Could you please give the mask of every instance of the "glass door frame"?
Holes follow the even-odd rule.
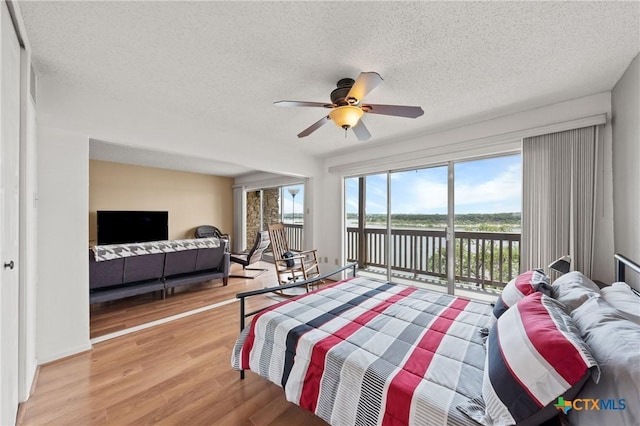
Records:
[[[447,199],[447,226],[445,232],[447,255],[447,293],[451,295],[455,295],[455,176],[454,161],[447,162],[448,171],[447,188],[448,192]]]
[[[392,230],[391,223],[392,201],[392,190],[391,179],[392,173],[425,169],[429,168],[447,166],[447,223],[445,231],[447,272],[446,283],[447,294],[455,294],[456,282],[455,211],[455,164],[460,163],[516,155],[522,155],[521,150],[511,150],[505,152],[462,159],[452,160],[419,166],[348,176],[343,176],[343,188],[346,188],[346,179],[358,179],[365,183],[359,186],[358,200],[359,206],[358,218],[359,222],[359,227],[363,232],[366,227],[366,180],[366,176],[386,174],[386,238],[385,242],[386,262],[386,280],[392,281],[392,269],[391,265],[392,255]],[[346,219],[346,208],[347,194],[344,190],[343,211]],[[347,225],[345,221],[344,234],[346,238]],[[360,243],[367,237],[360,235]],[[362,244],[359,244],[359,250],[363,248]]]

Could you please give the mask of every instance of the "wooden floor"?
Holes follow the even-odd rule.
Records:
[[[239,332],[238,302],[223,306],[164,324],[95,344],[91,351],[41,366],[31,398],[21,406],[18,425],[166,424],[201,425],[327,425],[321,419],[287,401],[281,388],[248,371],[245,380],[239,380],[239,373],[230,368],[231,349]],[[98,336],[232,298],[239,292],[275,285],[275,272],[269,270],[253,281],[230,277],[228,286],[222,287],[219,280],[170,296],[165,300],[149,296],[102,304],[91,309],[91,336]],[[275,302],[270,297],[259,297],[248,306],[249,310]]]
[[[258,275],[256,279],[229,278],[228,286],[223,286],[222,279],[217,279],[200,284],[175,288],[176,293],[168,296],[163,300],[159,292],[146,294],[114,301],[91,305],[90,316],[90,337],[92,338],[122,330],[188,311],[217,303],[229,299],[234,299],[237,293],[277,285],[276,275],[273,269],[273,265],[265,262],[260,262],[251,266],[271,269],[261,274],[255,271],[246,271],[246,275]],[[236,264],[232,264],[230,273],[239,275],[243,273],[241,266]]]

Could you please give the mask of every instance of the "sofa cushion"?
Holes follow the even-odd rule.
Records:
[[[97,289],[99,288],[123,284],[125,259],[121,258],[105,261],[97,262],[91,249],[89,252],[89,277],[90,289]]]
[[[163,274],[165,255],[164,253],[159,253],[157,254],[149,254],[138,256],[129,257],[124,259],[125,263],[124,274],[124,283],[129,283],[162,278]]]
[[[196,270],[199,271],[203,270],[216,269],[220,268],[221,263],[224,255],[224,248],[202,248],[197,250]]]
[[[176,252],[166,253],[164,272],[164,277],[192,272],[196,270],[196,263],[198,250],[185,250]]]

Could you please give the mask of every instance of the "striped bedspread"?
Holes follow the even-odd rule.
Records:
[[[488,322],[491,311],[490,305],[419,289],[361,278],[353,278],[287,301],[257,315],[236,342],[231,361],[234,369],[249,369],[283,387],[288,400],[314,413],[333,425],[437,425],[476,424],[456,409],[457,405],[481,394],[485,354],[480,329]]]

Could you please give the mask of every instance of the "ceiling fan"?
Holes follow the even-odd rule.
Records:
[[[367,140],[372,136],[360,118],[366,113],[412,118],[417,118],[425,113],[420,106],[362,104],[362,99],[382,82],[381,76],[375,72],[362,72],[356,80],[349,78],[343,78],[337,82],[337,88],[330,93],[331,103],[296,101],[276,101],[273,105],[284,107],[322,107],[331,109],[328,115],[324,117],[297,135],[300,138],[308,136],[322,126],[329,120],[333,120],[337,126],[345,130],[352,129],[358,140],[363,141]]]

